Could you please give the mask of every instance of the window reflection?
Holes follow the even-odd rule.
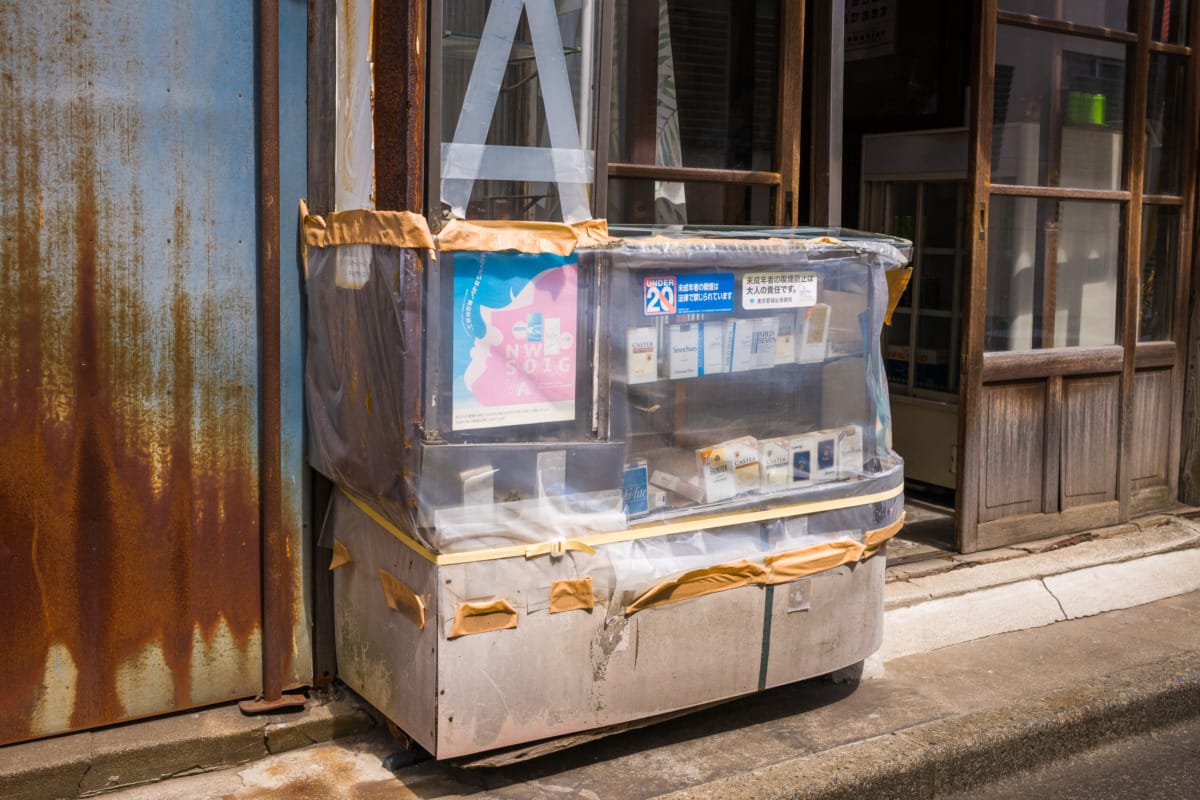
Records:
[[[1086,25],[1117,30],[1129,30],[1128,0],[999,0],[998,5],[999,10],[1023,14],[1027,14]],[[1155,0],[1160,4],[1165,0]]]
[[[1114,43],[1008,26],[998,26],[993,118],[992,179],[994,183],[1112,190],[1121,188],[1122,149],[1125,97],[1126,47]]]
[[[985,348],[992,352],[1057,347],[1110,345],[1115,343],[1121,232],[1121,204],[1113,202],[1069,201],[993,196],[989,213],[988,290]]]
[[[1147,100],[1146,141],[1144,191],[1148,194],[1179,194],[1181,190],[1180,178],[1183,166],[1183,140],[1187,132],[1186,115],[1187,106],[1186,99],[1186,59],[1152,54],[1150,58]]]
[[[1186,44],[1187,39],[1186,32],[1189,0],[1154,0],[1152,13],[1151,34],[1156,41],[1178,44]]]
[[[1146,205],[1143,209],[1140,283],[1139,288],[1139,341],[1172,340],[1173,308],[1175,297],[1176,272],[1179,256],[1179,230],[1180,212],[1177,207]]]

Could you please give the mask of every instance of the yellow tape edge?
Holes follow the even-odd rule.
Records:
[[[891,489],[868,495],[809,502],[752,512],[739,512],[691,518],[683,522],[650,525],[616,532],[587,535],[570,541],[592,547],[653,538],[698,530],[758,522],[781,518],[863,506],[892,499],[903,493],[902,484]],[[531,547],[536,548],[540,545],[522,545],[439,555],[434,553],[406,534],[352,493],[342,488],[343,493],[361,510],[400,541],[431,563],[440,566],[453,565],[526,556]]]

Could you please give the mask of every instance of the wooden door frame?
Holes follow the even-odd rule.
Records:
[[[960,387],[959,448],[962,455],[957,481],[956,545],[964,553],[1000,544],[980,537],[979,509],[984,442],[982,413],[985,381],[1045,379],[1050,404],[1065,375],[1120,373],[1116,493],[1119,521],[1128,520],[1133,512],[1131,461],[1132,404],[1137,369],[1160,366],[1175,369],[1167,478],[1172,496],[1177,490],[1183,403],[1182,373],[1186,362],[1187,338],[1186,298],[1190,296],[1193,243],[1192,224],[1196,188],[1197,90],[1200,85],[1200,68],[1194,50],[1200,40],[1199,3],[1190,0],[1188,46],[1165,45],[1151,41],[1151,0],[1131,0],[1132,32],[1115,37],[1134,49],[1128,60],[1121,191],[1067,190],[1050,187],[1013,187],[991,185],[992,126],[997,28],[999,24],[1027,25],[1027,17],[997,10],[997,0],[983,0],[975,29],[968,184],[970,195],[967,229],[971,266],[968,282]],[[1121,247],[1116,345],[985,354],[988,225],[991,197],[999,195],[1049,199],[1092,199],[1124,202],[1124,238]],[[1179,198],[1144,197],[1145,124],[1150,54],[1154,53],[1191,57],[1187,78],[1188,126],[1182,146],[1183,174]],[[1138,342],[1143,207],[1146,199],[1181,207],[1176,299],[1172,342]],[[1061,427],[1055,409],[1048,409],[1046,428],[1046,470],[1057,467],[1058,459],[1049,452],[1060,445]],[[1074,515],[1074,521],[1044,526],[1048,536],[1060,528],[1109,523],[1109,512]],[[1081,26],[1066,23],[1047,25],[1037,27],[1063,33],[1081,33]],[[1052,505],[1047,495],[1043,506]]]

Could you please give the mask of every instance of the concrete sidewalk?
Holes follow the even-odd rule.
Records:
[[[1162,514],[1128,526],[972,556],[952,556],[889,568],[884,647],[869,661],[860,684],[807,681],[518,765],[496,769],[463,769],[428,761],[412,764],[381,725],[364,734],[286,752],[282,750],[362,727],[370,721],[352,698],[316,707],[295,717],[255,721],[227,708],[0,749],[0,797],[68,797],[242,761],[250,765],[114,791],[111,798],[428,798],[451,797],[542,798],[935,797],[1117,738],[1200,714],[1200,524]]]

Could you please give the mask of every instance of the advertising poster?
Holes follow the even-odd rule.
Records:
[[[573,420],[575,416],[578,270],[576,256],[536,255],[508,252],[459,252],[454,254],[452,427],[455,431]]]

